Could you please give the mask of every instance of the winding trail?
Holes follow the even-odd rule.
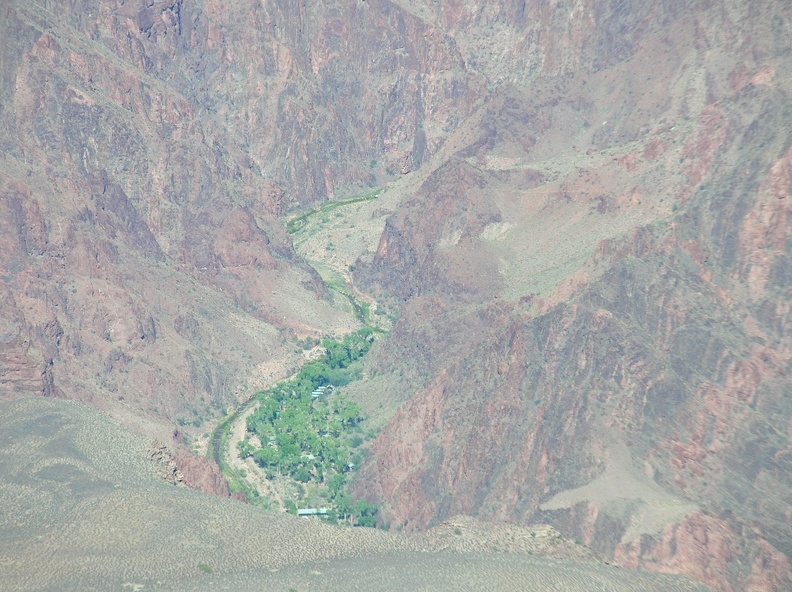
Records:
[[[230,426],[229,435],[227,442],[228,464],[231,470],[240,475],[246,474],[245,480],[250,486],[255,487],[259,494],[274,503],[273,507],[285,510],[285,506],[282,492],[267,478],[264,470],[256,464],[252,458],[242,459],[236,452],[238,443],[244,440],[247,433],[247,418],[257,410],[259,404],[254,397],[236,418]],[[251,435],[251,441],[257,442],[256,436]]]
[[[383,190],[379,188],[348,199],[330,202],[317,209],[302,213],[286,221],[287,230],[295,239],[296,250],[307,263],[315,268],[325,283],[328,289],[347,300],[351,308],[351,316],[358,322],[352,322],[350,328],[358,323],[367,326],[379,333],[387,333],[390,329],[391,319],[380,315],[379,304],[375,298],[359,290],[355,285],[348,267],[331,257],[327,258],[311,253],[299,248],[301,241],[296,238],[304,234],[315,220],[333,210],[343,208],[345,212],[356,211],[361,206],[376,200]],[[210,455],[218,465],[232,490],[242,490],[247,494],[259,495],[284,509],[285,492],[278,479],[273,480],[267,479],[266,472],[251,458],[241,459],[237,451],[238,443],[244,440],[247,434],[247,419],[258,407],[257,395],[255,393],[215,427],[209,440]],[[325,246],[331,241],[330,234],[312,227],[311,236],[321,236]],[[259,390],[265,390],[282,381],[296,377],[296,373],[274,381]],[[315,351],[304,352],[306,363]],[[323,247],[318,253],[325,256],[329,251]],[[271,377],[280,374],[276,371]]]

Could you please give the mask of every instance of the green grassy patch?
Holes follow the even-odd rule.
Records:
[[[287,490],[294,493],[283,501],[287,511],[297,514],[300,508],[312,507],[323,510],[319,517],[328,522],[372,527],[376,525],[378,507],[361,500],[353,502],[348,493],[349,479],[364,458],[363,446],[371,435],[363,431],[360,425],[363,419],[360,407],[340,392],[340,388],[360,378],[360,362],[374,342],[374,329],[365,328],[346,336],[342,341],[326,339],[322,342],[325,352],[320,358],[306,363],[296,376],[259,393],[243,407],[229,414],[214,431],[211,450],[233,493],[241,492],[255,505],[269,507],[269,500],[263,498],[241,473],[230,466],[226,454],[238,454],[242,458],[252,458],[262,469],[268,478],[288,484]],[[248,416],[246,424],[247,433],[236,449],[228,451],[231,428],[251,405],[257,405],[256,410]]]
[[[324,203],[319,208],[308,211],[298,215],[287,221],[286,227],[289,234],[294,234],[306,226],[310,221],[318,216],[322,216],[338,208],[348,205],[375,200],[383,190],[383,188],[377,188],[364,193],[345,199],[336,200]]]

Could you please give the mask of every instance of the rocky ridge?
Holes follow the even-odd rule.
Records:
[[[399,311],[393,335],[379,350],[370,372],[383,388],[367,395],[385,427],[360,475],[358,493],[383,504],[391,524],[423,529],[463,512],[494,522],[544,523],[625,565],[686,574],[724,590],[783,590],[790,578],[788,353],[789,149],[789,8],[781,1],[653,2],[590,0],[576,3],[341,0],[309,5],[288,2],[73,0],[7,3],[0,11],[0,140],[0,386],[2,397],[55,396],[85,401],[172,447],[187,480],[223,492],[213,468],[186,457],[174,424],[210,422],[255,387],[286,375],[298,361],[292,338],[347,331],[355,321],[333,308],[319,276],[300,260],[278,218],[288,211],[380,184],[399,186],[368,214],[365,233],[380,236],[356,253],[354,281]]]
[[[387,219],[377,252],[358,261],[358,281],[401,306],[399,320],[373,371],[414,376],[416,393],[398,409],[376,442],[358,480],[358,493],[386,505],[386,519],[409,528],[426,528],[458,513],[523,524],[545,521],[604,556],[633,567],[685,573],[722,590],[783,590],[790,580],[789,423],[786,311],[790,189],[785,118],[790,106],[787,55],[780,31],[792,15],[776,3],[763,3],[768,20],[748,20],[734,7],[697,7],[650,30],[622,58],[602,70],[533,81],[531,91],[515,89],[491,101],[459,151],[426,165],[432,170],[418,192]],[[667,93],[644,91],[662,85]]]

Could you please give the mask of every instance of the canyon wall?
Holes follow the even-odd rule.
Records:
[[[789,388],[789,221],[790,9],[784,2],[583,0],[563,2],[337,0],[320,3],[167,0],[9,1],[0,11],[0,355],[0,397],[59,396],[91,403],[136,429],[181,446],[175,423],[200,424],[296,366],[295,337],[343,332],[356,322],[333,308],[318,274],[298,258],[280,220],[288,212],[405,178],[415,184],[385,223],[378,247],[355,265],[355,281],[399,312],[393,334],[373,355],[372,372],[411,377],[404,401],[376,441],[357,481],[357,493],[383,505],[383,516],[394,526],[422,529],[458,512],[517,523],[547,522],[622,565],[684,573],[724,590],[783,590],[790,578]],[[179,456],[196,486],[222,491],[213,469]]]
[[[790,483],[789,331],[790,157],[786,119],[790,111],[789,50],[783,36],[791,23],[788,9],[763,2],[765,24],[746,18],[737,7],[721,3],[693,6],[685,17],[646,34],[619,63],[563,79],[536,77],[530,90],[512,88],[490,98],[466,145],[435,167],[414,197],[387,221],[377,252],[358,261],[358,280],[402,310],[390,341],[379,351],[373,372],[422,376],[376,441],[356,483],[358,494],[384,504],[385,522],[404,528],[423,529],[460,512],[524,525],[544,521],[624,566],[683,573],[722,590],[782,590],[789,586],[792,533]],[[558,92],[549,105],[542,98]]]

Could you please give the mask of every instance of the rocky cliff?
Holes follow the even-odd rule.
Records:
[[[189,55],[201,55],[213,35],[184,22],[192,13],[181,3],[75,2],[71,3],[9,3],[0,10],[2,95],[0,102],[0,224],[2,228],[2,336],[0,340],[0,386],[3,398],[30,395],[58,396],[87,401],[118,416],[135,428],[169,441],[176,419],[191,424],[210,420],[256,387],[286,373],[297,361],[288,343],[288,335],[334,332],[351,321],[331,308],[324,286],[315,271],[294,255],[289,237],[278,220],[286,206],[285,190],[252,161],[240,138],[207,113],[212,108],[194,86],[207,75],[184,67]]]
[[[131,415],[192,420],[233,401],[265,374],[282,375],[293,362],[290,347],[283,348],[282,331],[313,334],[346,328],[352,321],[330,309],[319,276],[297,258],[278,219],[288,209],[363,188],[416,168],[486,91],[465,69],[461,56],[441,30],[394,3],[336,2],[309,8],[280,3],[95,0],[91,2],[11,2],[2,8],[2,95],[0,119],[3,261],[2,383],[7,397],[25,393],[57,394],[125,408]]]
[[[200,424],[296,364],[292,337],[346,331],[355,321],[334,309],[317,273],[298,258],[279,220],[288,211],[398,180],[400,195],[388,202],[378,246],[358,259],[354,281],[399,311],[393,334],[373,355],[372,374],[403,377],[399,408],[372,447],[356,485],[358,493],[382,504],[386,521],[408,528],[425,528],[458,513],[523,524],[545,522],[625,566],[683,573],[724,590],[783,590],[790,579],[789,380],[790,110],[790,10],[785,2],[588,0],[565,2],[422,0],[336,0],[320,3],[189,0],[7,1],[0,12],[0,397],[55,396],[83,400],[180,449],[175,422]],[[226,494],[212,467],[177,454],[186,482]]]
[[[358,280],[401,305],[400,319],[373,370],[422,376],[411,399],[400,407],[375,443],[357,482],[358,493],[384,503],[390,523],[420,529],[462,512],[498,521],[547,522],[624,566],[682,572],[723,590],[782,590],[790,585],[792,541],[790,470],[789,339],[787,325],[790,175],[787,115],[792,108],[786,36],[792,14],[776,2],[758,6],[762,19],[747,18],[736,5],[703,3],[650,22],[613,19],[630,32],[610,59],[566,76],[537,76],[528,90],[516,87],[491,95],[463,145],[437,163],[413,199],[388,219],[377,251],[358,263]]]

